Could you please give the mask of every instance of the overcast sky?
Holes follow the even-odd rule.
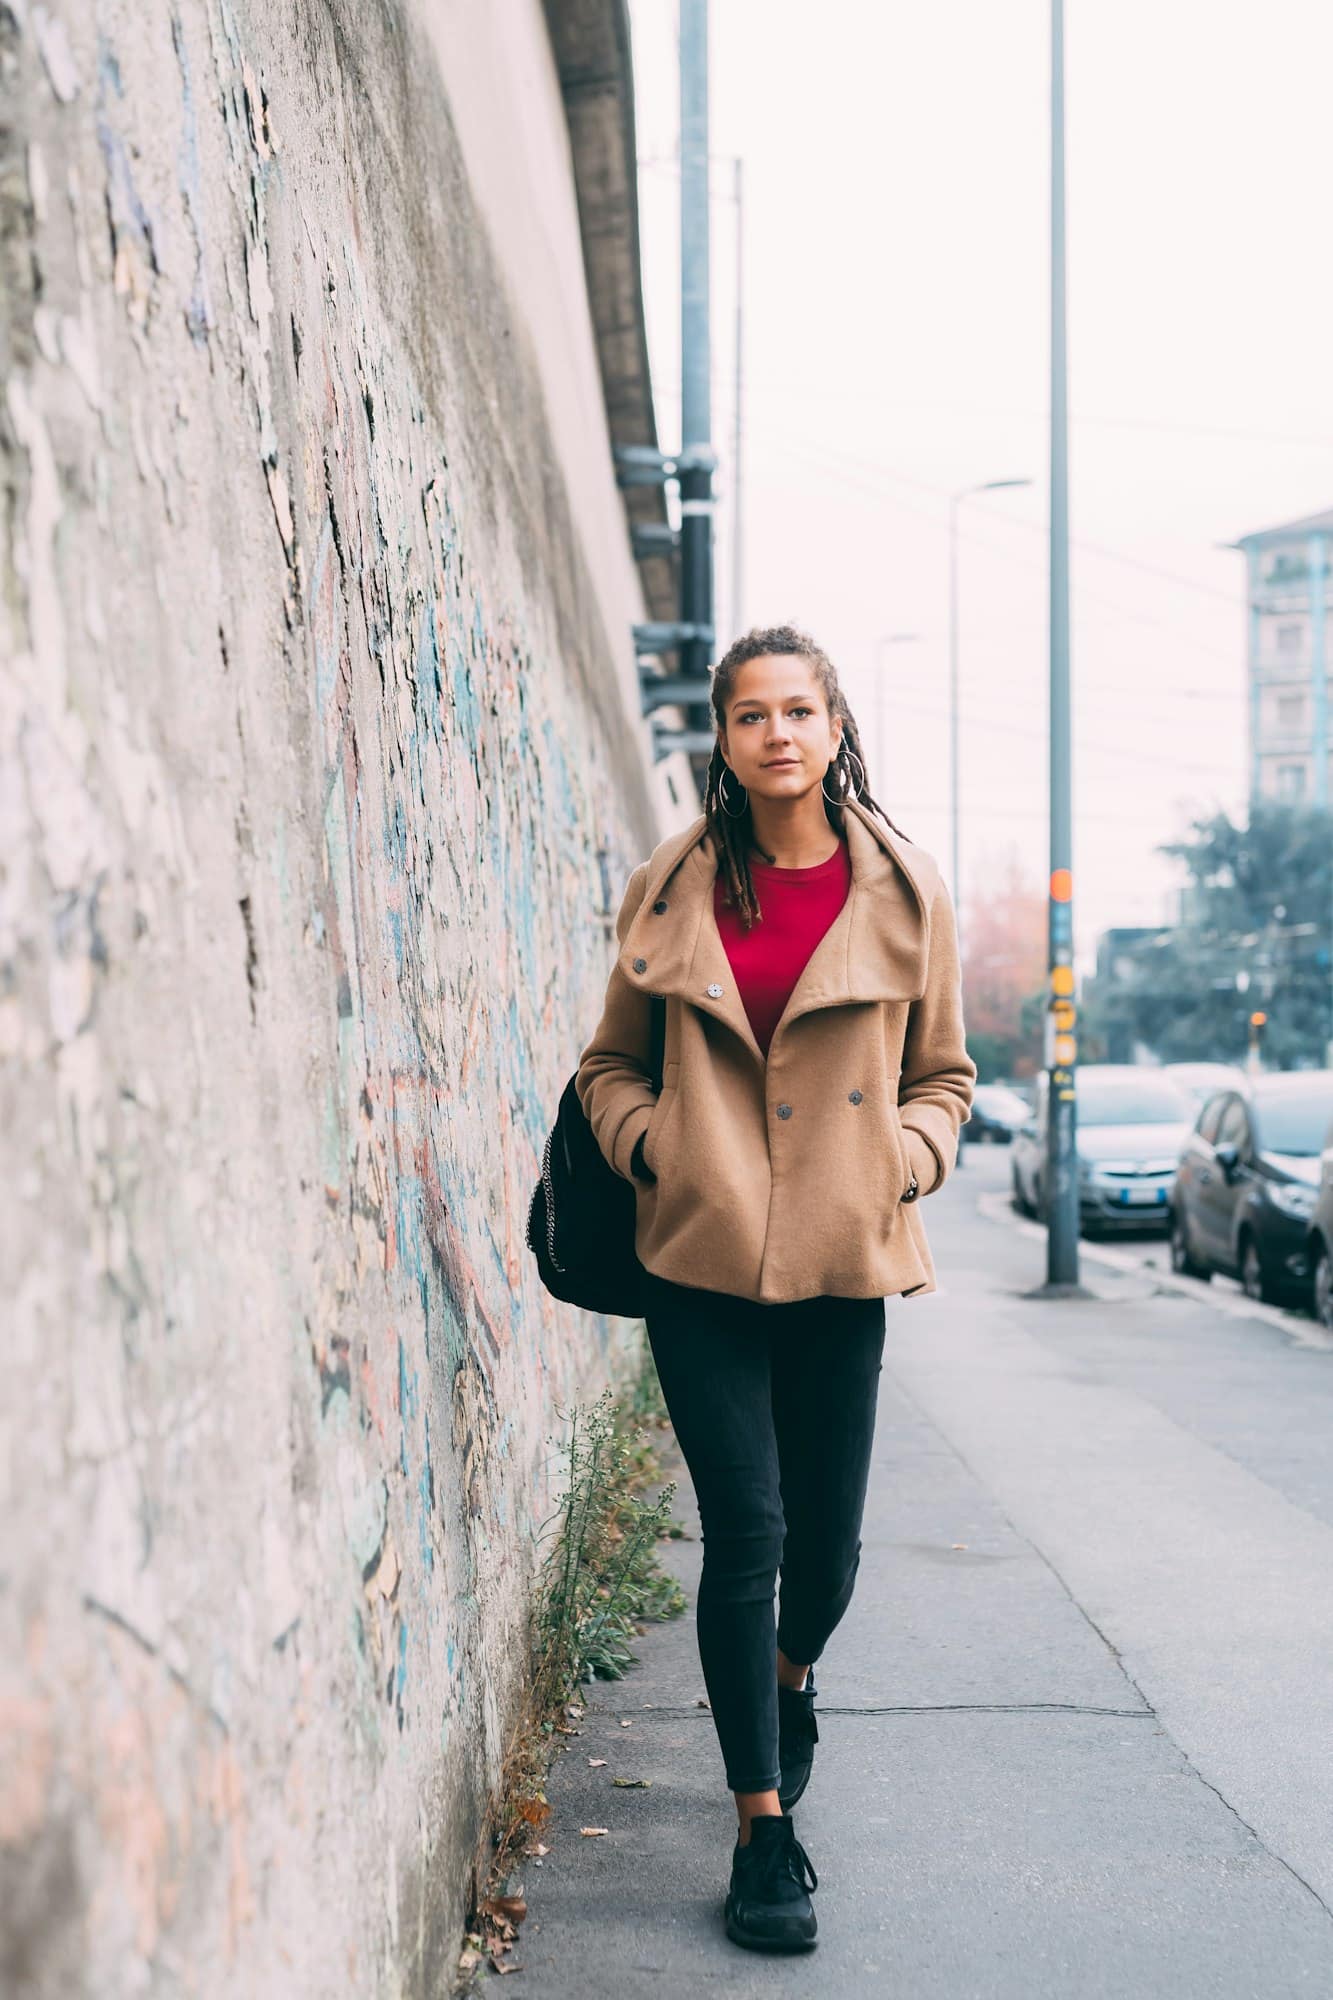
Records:
[[[875,640],[885,632],[920,635],[882,652],[883,752],[872,779],[893,818],[948,866],[947,493],[973,482],[1028,475],[1033,488],[967,502],[960,516],[964,903],[1012,846],[1040,889],[1045,880],[1049,9],[1044,0],[712,0],[713,154],[743,157],[746,186],[745,624],[796,619],[836,660],[867,745],[877,744]],[[1162,919],[1175,871],[1153,851],[1197,811],[1243,805],[1245,790],[1243,558],[1216,545],[1333,502],[1333,258],[1327,234],[1333,6],[1314,0],[1067,0],[1077,929],[1084,958],[1104,926]],[[659,420],[668,447],[679,429],[676,0],[633,0],[645,272]],[[734,237],[730,165],[714,160],[714,416],[729,501]],[[733,628],[724,501],[719,569],[720,652]]]

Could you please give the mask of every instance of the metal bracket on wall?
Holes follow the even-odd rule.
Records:
[[[634,557],[640,560],[657,556],[670,556],[679,548],[680,540],[679,530],[666,523],[634,523],[631,528],[631,543]]]
[[[698,641],[711,648],[716,633],[712,626],[676,621],[663,621],[637,624],[632,628],[636,651],[640,656],[647,655],[652,656],[671,651],[688,641]],[[700,684],[706,688],[706,681]]]
[[[662,485],[692,471],[716,471],[717,456],[711,445],[693,445],[672,456],[653,446],[616,446],[612,451],[620,487]]]
[[[675,753],[682,752],[688,755],[706,758],[711,756],[716,740],[715,732],[710,729],[666,728],[653,724],[653,755],[655,764]]]
[[[670,705],[692,706],[705,704],[710,698],[711,679],[692,675],[664,675],[640,670],[640,680],[642,712],[646,715],[659,708]]]

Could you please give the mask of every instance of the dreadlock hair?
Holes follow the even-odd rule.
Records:
[[[870,792],[859,731],[831,661],[811,637],[792,625],[753,628],[732,643],[712,673],[711,702],[718,732],[726,727],[727,709],[740,668],[757,657],[792,656],[807,660],[826,701],[830,718],[841,718],[842,732],[838,753],[825,774],[833,773],[840,798],[834,801],[821,783],[827,820],[842,837],[845,800],[856,795],[852,758],[858,759],[865,784],[857,803],[878,815],[892,831],[907,839]],[[762,855],[754,838],[749,799],[740,815],[723,809],[720,791],[727,769],[719,740],[714,744],[707,775],[703,808],[727,889],[727,902],[738,906],[745,930],[763,918],[751,875],[749,855],[752,846]]]

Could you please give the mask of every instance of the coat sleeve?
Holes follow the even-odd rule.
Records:
[[[947,889],[940,883],[932,904],[926,990],[909,1011],[899,1091],[900,1118],[906,1134],[911,1165],[923,1195],[940,1187],[956,1162],[959,1129],[969,1116],[977,1068],[966,1050],[962,1008],[960,965],[954,912]]]
[[[617,962],[612,968],[599,1025],[580,1056],[575,1081],[576,1092],[604,1157],[621,1177],[633,1180],[631,1160],[636,1143],[646,1132],[658,1099],[650,1079],[651,1007],[648,993],[630,984]],[[648,867],[644,862],[631,875],[616,922],[617,943],[623,944],[630,924],[642,901]]]

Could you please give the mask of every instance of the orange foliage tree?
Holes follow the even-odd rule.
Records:
[[[1025,873],[1016,850],[1011,849],[973,888],[963,915],[964,941],[963,988],[968,1045],[982,1079],[1031,1076],[1040,1067],[1042,1007],[1047,975],[1047,902],[1043,887]]]

